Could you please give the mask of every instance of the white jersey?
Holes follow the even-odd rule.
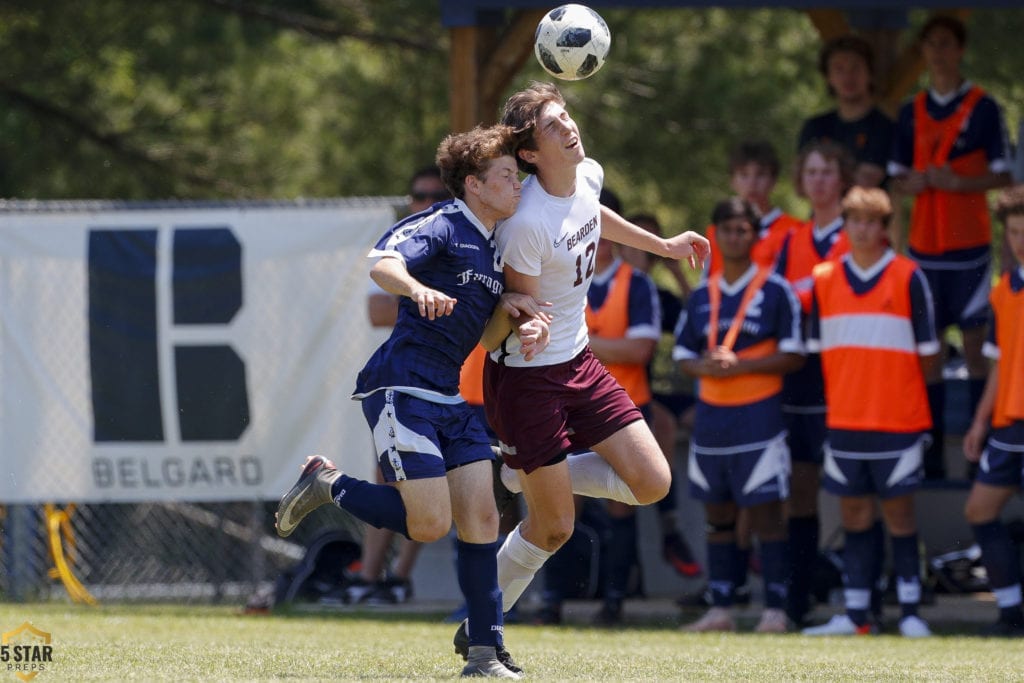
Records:
[[[528,362],[521,356],[519,339],[513,334],[491,356],[497,362],[517,367],[553,365],[571,360],[586,347],[588,340],[585,312],[588,291],[594,274],[597,243],[600,237],[600,192],[603,181],[603,169],[595,160],[586,159],[578,165],[575,192],[571,197],[558,197],[548,194],[533,175],[523,182],[520,204],[515,214],[497,227],[496,241],[505,264],[521,274],[540,277],[539,300],[553,303],[546,311],[551,314],[550,341],[546,349]]]

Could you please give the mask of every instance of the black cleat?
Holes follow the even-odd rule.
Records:
[[[1013,622],[1001,619],[983,628],[978,634],[987,637],[1016,638],[1024,638],[1024,622]]]
[[[693,578],[702,574],[702,568],[699,562],[695,559],[689,546],[678,532],[672,532],[664,535],[662,545],[662,551],[663,559],[680,575],[687,578]]]

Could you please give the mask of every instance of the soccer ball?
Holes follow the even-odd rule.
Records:
[[[535,54],[542,67],[554,77],[565,80],[578,80],[589,77],[601,68],[608,54],[611,39],[610,32],[602,17],[589,7],[577,4],[566,4],[552,10],[539,22],[535,36]]]

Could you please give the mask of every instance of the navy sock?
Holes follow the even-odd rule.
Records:
[[[337,505],[361,520],[375,527],[389,529],[399,533],[408,538],[407,512],[398,490],[391,486],[372,483],[341,474],[331,487],[331,495]]]
[[[659,513],[663,515],[677,511],[676,486],[676,474],[673,468],[671,471],[671,478],[668,493],[661,499],[657,501],[656,506]]]
[[[887,582],[883,575],[885,562],[886,538],[884,523],[881,519],[876,519],[871,529],[874,554],[871,570],[872,589],[871,602],[871,609],[876,615],[881,614],[883,607],[883,595]]]
[[[787,611],[791,619],[799,623],[810,609],[810,596],[812,585],[813,569],[817,559],[819,540],[819,519],[816,515],[806,517],[791,517],[788,521],[790,566],[789,573],[789,583],[787,591]]]
[[[897,595],[901,609],[901,617],[913,616],[917,614],[920,598],[921,589],[920,578],[920,561],[917,533],[906,536],[892,536],[893,570],[897,584]]]
[[[944,448],[945,420],[945,400],[946,394],[944,382],[927,385],[927,395],[933,423],[931,434],[932,442],[924,454],[924,478],[930,480],[943,479],[945,475]]]
[[[844,587],[847,593],[847,615],[859,626],[866,624],[871,582],[871,574],[874,563],[874,539],[873,532],[870,528],[863,531],[845,531],[845,544],[843,553],[844,569]],[[863,596],[864,600],[851,604],[850,595]]]
[[[972,525],[972,530],[982,552],[981,560],[986,570],[991,588],[997,594],[1015,586],[1021,586],[1021,570],[1018,551],[1002,521],[998,519],[983,524]],[[1001,619],[1017,624],[1021,617],[1021,606],[1018,602],[1016,605],[1000,605]]]
[[[735,542],[715,543],[709,541],[707,546],[708,550],[708,568],[709,584],[712,594],[713,604],[717,607],[729,607],[733,605],[736,571],[735,564],[737,560],[737,547]]]
[[[735,587],[745,586],[747,584],[749,572],[749,566],[751,551],[751,547],[743,548],[737,546],[735,551],[734,582]]]
[[[606,537],[607,549],[605,554],[606,564],[606,583],[604,595],[606,601],[621,602],[626,596],[631,571],[637,560],[637,536],[636,515],[631,515],[621,518],[609,518],[609,529]]]
[[[458,540],[457,545],[457,569],[458,581],[466,602],[468,617],[467,630],[470,646],[498,646],[503,645],[502,594],[497,582],[497,559],[498,543],[474,544]]]
[[[787,540],[762,542],[760,545],[762,572],[765,590],[764,604],[766,608],[782,609],[786,606],[787,598],[787,577],[789,566],[789,549]]]

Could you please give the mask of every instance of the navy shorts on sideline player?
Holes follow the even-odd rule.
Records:
[[[699,452],[691,441],[688,463],[689,490],[693,497],[706,503],[735,502],[738,507],[747,508],[766,503],[786,500],[789,496],[788,484],[791,470],[790,457],[785,435],[781,433],[758,449],[717,453]]]
[[[432,402],[389,389],[372,393],[362,400],[362,410],[372,431],[380,469],[386,482],[444,477],[448,470],[476,461],[494,459],[489,438],[471,406],[466,403],[445,404]]]
[[[883,500],[913,493],[919,488],[923,476],[922,471],[924,441],[923,439],[901,453],[894,454],[878,454],[875,458],[870,454],[860,454],[856,457],[846,457],[835,454],[826,444],[823,485],[826,490],[836,495],[854,497],[876,495]]]
[[[587,450],[643,417],[625,391],[587,347],[571,361],[553,365],[532,367],[512,367],[500,365],[488,357],[484,370],[484,388],[488,421],[498,436],[506,464],[529,473],[548,463],[561,454]]]
[[[1008,428],[994,429],[990,434],[980,460],[975,481],[992,486],[1021,488],[1024,483],[1024,443],[1020,440],[1023,424],[1018,421]]]
[[[955,325],[963,329],[973,329],[984,326],[988,322],[989,314],[988,296],[991,289],[991,257],[987,255],[962,267],[936,267],[936,263],[918,262],[933,295],[936,331],[940,333],[949,326]]]

